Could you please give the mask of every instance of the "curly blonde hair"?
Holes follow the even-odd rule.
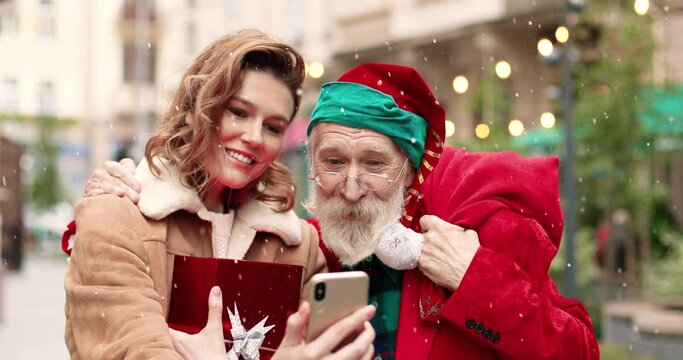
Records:
[[[228,101],[241,87],[246,71],[250,70],[268,72],[289,88],[294,102],[294,109],[289,120],[295,116],[301,100],[300,91],[304,78],[304,61],[302,56],[289,46],[258,30],[242,30],[219,39],[203,50],[184,73],[179,88],[154,133],[146,144],[145,155],[153,173],[158,176],[161,171],[151,158],[160,157],[167,159],[179,169],[182,182],[196,189],[202,196],[212,180],[202,165],[202,159],[218,148],[219,141],[217,131],[219,119]],[[284,166],[274,162],[259,179],[233,193],[232,199],[244,199],[248,196],[267,203],[274,211],[281,212],[288,211],[293,207],[296,195],[296,187],[291,174]],[[193,121],[186,121],[189,115]]]

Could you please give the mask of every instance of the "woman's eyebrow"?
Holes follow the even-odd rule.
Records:
[[[236,95],[235,95],[229,100],[233,100],[239,102],[248,107],[251,109],[254,109],[258,107],[253,103],[248,100],[247,100]],[[279,114],[273,114],[268,116],[268,118],[273,118],[282,121],[288,124],[290,120],[287,116]]]
[[[255,104],[245,99],[238,97],[240,96],[235,95],[230,98],[230,100],[234,100],[242,103],[247,106],[251,107],[255,107]]]

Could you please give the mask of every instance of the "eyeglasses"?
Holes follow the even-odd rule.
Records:
[[[317,185],[324,189],[331,190],[336,190],[349,179],[355,179],[361,189],[375,192],[383,190],[398,181],[405,169],[408,159],[406,159],[398,175],[392,180],[385,174],[378,174],[370,173],[360,174],[356,176],[349,176],[336,172],[322,172],[308,178],[315,181]]]

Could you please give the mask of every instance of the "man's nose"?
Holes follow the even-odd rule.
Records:
[[[368,191],[361,187],[357,177],[358,173],[356,166],[351,166],[349,169],[346,180],[343,183],[340,191],[346,200],[350,202],[356,202],[366,194]]]

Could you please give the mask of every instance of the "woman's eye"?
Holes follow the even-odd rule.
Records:
[[[241,109],[237,108],[230,108],[228,109],[235,117],[240,118],[244,118],[248,117],[248,113],[245,111]]]
[[[266,129],[272,133],[276,134],[280,134],[284,132],[285,129],[282,126],[270,124],[265,124],[264,126]]]

